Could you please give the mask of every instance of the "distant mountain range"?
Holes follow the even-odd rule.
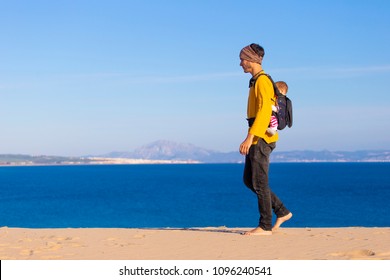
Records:
[[[198,147],[194,145],[190,144],[177,143],[164,140],[160,140],[138,148],[132,152],[112,152],[107,154],[101,155],[101,157],[118,158],[134,158],[153,160],[172,160],[187,161],[189,160],[204,163],[230,163],[243,161],[243,157],[237,152],[230,152],[226,153],[214,151]]]
[[[79,164],[125,164],[148,163],[240,163],[244,162],[244,157],[237,152],[219,152],[201,148],[191,144],[176,143],[170,141],[160,140],[138,148],[130,152],[112,152],[107,154],[79,157],[46,156],[16,155],[0,155],[0,165],[56,165]],[[370,151],[366,150],[349,152],[347,151],[340,151],[334,152],[325,150],[323,151],[290,151],[284,152],[274,151],[271,155],[271,162],[373,162],[390,162],[390,150],[374,150]]]
[[[233,152],[222,152],[214,151],[198,147],[191,144],[185,144],[162,140],[140,147],[132,152],[114,152],[100,156],[102,157],[115,158],[134,158],[153,160],[170,160],[195,161],[203,163],[239,163],[244,161],[244,157],[237,151]],[[342,151],[334,152],[325,150],[323,151],[292,151],[282,152],[274,151],[271,155],[271,162],[385,162],[390,161],[390,151],[386,150],[370,151],[356,151],[352,152]]]

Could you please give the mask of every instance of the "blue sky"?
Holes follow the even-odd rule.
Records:
[[[130,151],[145,144],[161,139],[192,144],[217,151],[236,151],[246,135],[246,107],[249,75],[241,71],[238,54],[241,48],[251,43],[258,43],[265,48],[263,67],[275,80],[285,80],[289,86],[289,95],[294,105],[294,127],[281,131],[276,150],[333,150],[390,149],[390,91],[387,86],[390,76],[390,34],[390,1],[334,1],[201,1],[158,0],[142,1],[17,1],[0,1],[0,147],[0,153],[17,153],[76,156],[90,154],[101,154],[113,151]]]

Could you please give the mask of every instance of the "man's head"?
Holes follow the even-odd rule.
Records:
[[[264,48],[257,44],[255,44],[253,43],[243,48],[240,53],[240,59],[243,60],[247,60],[247,61],[256,63],[261,64],[265,53],[264,50]]]
[[[253,68],[257,68],[259,67],[253,64],[259,64],[257,65],[261,66],[264,55],[264,48],[257,44],[250,44],[242,49],[240,52],[240,61],[241,59],[240,65],[246,73],[249,72],[253,72]]]

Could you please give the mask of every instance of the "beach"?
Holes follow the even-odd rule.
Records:
[[[281,228],[270,236],[245,236],[241,234],[250,229],[244,228],[210,227],[200,228],[150,228],[146,229],[126,228],[67,228],[45,229],[11,228],[4,227],[0,229],[0,260],[7,260],[260,260],[390,260],[390,227],[356,227],[334,228]]]

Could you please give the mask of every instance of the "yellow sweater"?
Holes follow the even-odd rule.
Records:
[[[261,137],[268,143],[276,142],[278,139],[278,133],[272,135],[265,133],[269,125],[272,112],[272,105],[275,105],[274,89],[272,83],[268,77],[264,75],[260,75],[257,80],[254,87],[253,85],[249,91],[247,114],[247,118],[255,118],[255,122],[253,124],[251,128],[249,128],[249,133],[255,136],[254,139],[253,144],[256,144]]]

